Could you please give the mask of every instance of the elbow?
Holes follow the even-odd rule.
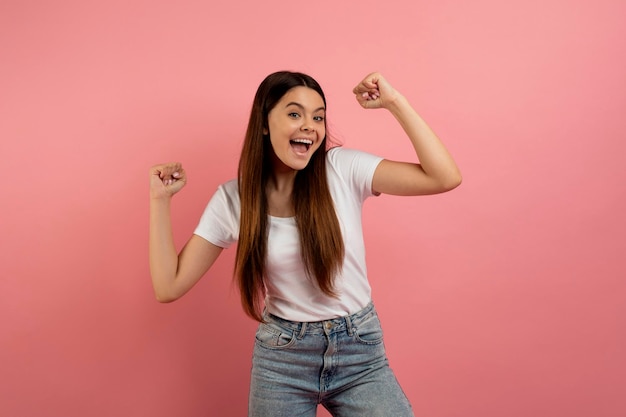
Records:
[[[462,178],[461,174],[457,171],[457,172],[447,175],[439,180],[436,187],[438,192],[442,193],[450,191],[458,187],[462,183]]]
[[[165,304],[170,303],[176,300],[176,298],[157,295],[156,298],[156,300],[160,303]]]
[[[461,174],[457,172],[454,176],[449,177],[447,180],[444,184],[446,191],[449,191],[454,189],[458,187],[462,182],[462,178]]]
[[[155,289],[155,297],[157,301],[157,302],[165,304],[170,303],[175,301],[180,297],[176,295],[168,292],[162,291],[156,291]]]

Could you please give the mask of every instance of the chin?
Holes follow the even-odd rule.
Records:
[[[288,165],[294,170],[299,171],[300,171],[306,168],[309,164],[310,160],[309,160],[305,162],[296,163]]]
[[[305,157],[299,156],[300,157],[295,157],[292,155],[287,156],[283,162],[283,164],[294,170],[300,171],[305,168],[310,164],[313,154],[313,152]]]

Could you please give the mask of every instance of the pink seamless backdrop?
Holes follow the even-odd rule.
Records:
[[[0,210],[0,416],[244,416],[255,324],[242,314],[237,293],[231,283],[233,249],[225,251],[209,274],[183,299],[165,306],[154,301],[147,266],[148,206],[148,168],[157,162],[183,161],[191,181],[172,206],[177,246],[187,241],[216,185],[233,177],[255,86],[270,72],[282,69],[306,71],[318,79],[328,94],[330,131],[348,147],[360,148],[393,159],[411,159],[411,146],[388,113],[360,109],[350,91],[368,72],[377,70],[406,95],[447,144],[465,174],[461,188],[444,195],[415,198],[383,196],[366,202],[364,220],[371,284],[385,331],[389,359],[418,416],[443,417],[616,417],[626,415],[626,284],[626,194],[623,156],[626,152],[626,3],[615,0],[470,1],[396,1],[240,2],[111,0],[107,1],[1,1],[0,5],[0,157],[3,177]]]

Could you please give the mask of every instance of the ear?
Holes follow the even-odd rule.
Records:
[[[269,132],[268,129],[264,127],[263,130],[263,135],[266,136],[270,133]]]

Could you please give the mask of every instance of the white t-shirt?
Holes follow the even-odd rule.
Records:
[[[268,312],[288,320],[297,321],[320,321],[352,314],[364,308],[371,301],[371,289],[368,282],[361,219],[362,202],[372,195],[372,180],[374,172],[382,158],[360,151],[342,148],[333,148],[327,154],[327,179],[342,233],[345,249],[345,256],[341,272],[335,279],[335,288],[339,298],[327,296],[318,287],[315,281],[308,278],[301,259],[299,238],[295,218],[270,217],[268,234],[266,292],[265,305]],[[237,241],[239,233],[240,201],[236,179],[219,186],[206,208],[194,233],[219,247],[227,248]]]

